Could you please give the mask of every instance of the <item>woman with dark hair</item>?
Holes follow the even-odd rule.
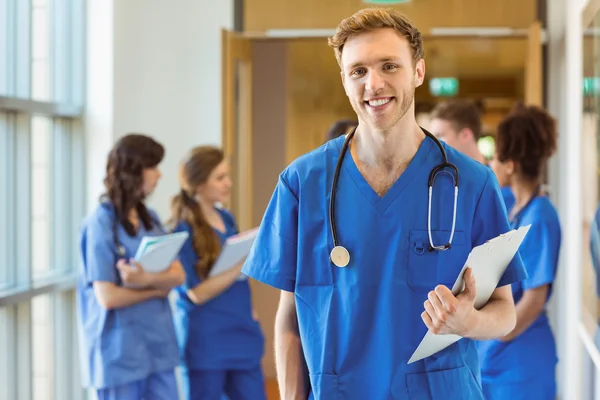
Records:
[[[180,169],[180,192],[172,200],[172,220],[176,232],[188,232],[189,236],[180,253],[180,259],[186,274],[186,283],[177,288],[175,322],[183,363],[183,380],[184,400],[220,400],[222,393],[226,393],[230,400],[260,400],[266,398],[261,363],[264,347],[264,338],[259,324],[252,311],[250,288],[247,280],[241,277],[241,263],[229,270],[210,277],[211,270],[226,239],[239,232],[234,218],[228,211],[216,205],[226,202],[232,185],[228,165],[221,150],[210,145],[193,148],[190,154],[182,163]]]
[[[484,397],[489,400],[509,399],[513,400],[526,399],[553,400],[556,394],[555,371],[557,360],[555,342],[545,310],[545,306],[551,294],[556,273],[561,241],[561,230],[557,213],[554,206],[541,188],[544,168],[548,159],[552,156],[556,149],[557,136],[555,120],[543,110],[537,107],[521,105],[500,123],[497,132],[495,157],[492,161],[492,167],[501,185],[510,185],[515,197],[515,203],[509,211],[509,218],[513,228],[531,225],[529,230],[519,250],[528,273],[528,279],[511,285],[517,312],[517,321],[515,329],[502,339],[479,343]]]
[[[164,148],[148,136],[133,134],[125,136],[118,141],[108,156],[105,183],[106,191],[95,210],[83,222],[80,234],[80,248],[82,264],[79,272],[77,289],[83,384],[87,387],[95,389],[99,400],[172,400],[178,397],[174,369],[180,362],[170,306],[167,297],[171,289],[184,281],[184,271],[177,260],[165,271],[157,273],[145,272],[143,266],[132,260],[143,237],[162,235],[164,231],[156,213],[144,205],[145,198],[153,192],[161,175],[158,166],[164,155]]]

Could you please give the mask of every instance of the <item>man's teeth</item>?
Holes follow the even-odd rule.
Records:
[[[387,98],[385,99],[381,99],[373,100],[369,101],[369,105],[374,107],[383,105],[387,103],[391,100],[391,98]]]

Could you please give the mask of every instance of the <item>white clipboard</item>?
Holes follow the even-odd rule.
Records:
[[[244,259],[248,255],[258,233],[258,228],[252,229],[228,238],[225,242],[222,249],[209,274],[209,277],[218,275],[232,268]],[[246,275],[240,274],[237,280],[242,280],[247,279]]]
[[[527,225],[508,232],[488,241],[481,245],[473,248],[451,291],[456,296],[464,289],[463,275],[467,266],[471,267],[476,283],[476,297],[474,305],[476,309],[482,308],[487,302],[496,288],[502,276],[519,248],[531,225]],[[409,364],[430,356],[442,350],[461,339],[461,336],[449,334],[443,335],[437,335],[428,330],[421,342],[409,360]]]
[[[142,240],[138,248],[134,258],[143,267],[144,271],[154,273],[166,270],[177,257],[181,248],[189,236],[187,231],[159,236],[145,236]]]

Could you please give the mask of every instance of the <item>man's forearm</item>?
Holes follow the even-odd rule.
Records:
[[[282,400],[306,400],[308,397],[309,384],[308,373],[304,357],[300,338],[297,329],[297,321],[291,321],[290,315],[282,315],[278,313],[275,324],[275,357],[280,395]]]
[[[516,322],[516,315],[514,303],[510,300],[504,299],[491,299],[486,305],[479,310],[474,311],[470,329],[467,337],[477,340],[488,340],[503,337],[514,329]]]

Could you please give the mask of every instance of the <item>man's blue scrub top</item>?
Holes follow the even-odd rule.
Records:
[[[428,196],[428,177],[433,167],[443,162],[442,155],[432,139],[425,138],[405,171],[384,196],[380,197],[365,180],[348,152],[344,158],[337,189],[335,217],[340,241],[351,253],[351,262],[345,269],[333,266],[328,257],[333,246],[328,215],[330,191],[337,160],[344,140],[342,136],[299,158],[283,171],[264,216],[257,238],[242,271],[249,276],[277,288],[295,293],[299,327],[305,358],[310,373],[311,399],[482,399],[477,351],[473,340],[461,340],[435,355],[409,365],[407,362],[428,329],[420,318],[428,292],[438,284],[453,285],[472,248],[510,230],[499,186],[493,173],[489,168],[444,145],[449,161],[457,166],[460,172],[460,184],[457,207],[456,231],[451,249],[444,252],[430,252],[427,228]],[[432,234],[436,245],[445,243],[449,237],[453,214],[454,186],[448,173],[436,177],[432,203]],[[498,286],[508,285],[527,276],[518,255],[509,266]]]

